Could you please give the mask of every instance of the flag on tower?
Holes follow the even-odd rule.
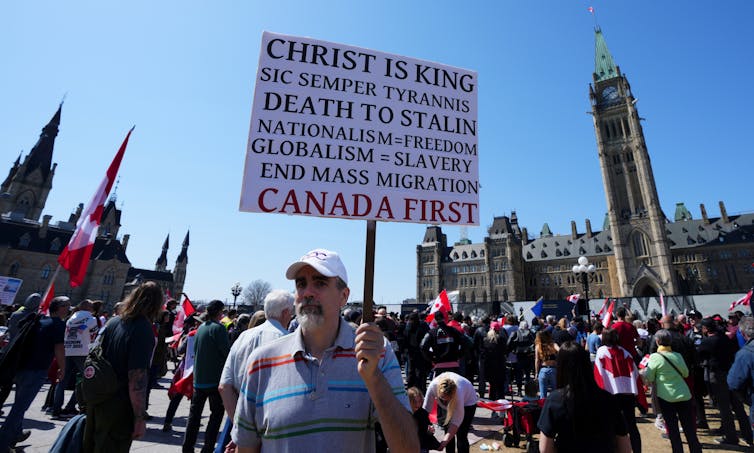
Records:
[[[106,174],[83,213],[78,220],[76,229],[70,240],[58,258],[59,264],[69,272],[71,287],[77,287],[83,283],[100,223],[106,200],[114,182],[130,136],[134,128],[131,128],[107,170]]]
[[[588,6],[588,12],[592,14],[594,14],[594,8],[590,6],[589,8]]]

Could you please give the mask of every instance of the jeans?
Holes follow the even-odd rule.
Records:
[[[0,430],[0,451],[7,451],[12,443],[22,434],[22,424],[25,413],[28,409],[47,378],[47,369],[34,370],[22,369],[17,371],[15,378],[16,390],[14,402],[11,409]]]
[[[211,413],[206,428],[202,453],[211,453],[214,449],[215,444],[219,430],[224,414],[224,407],[219,393],[217,388],[206,389],[194,388],[194,393],[191,402],[189,415],[183,443],[183,452],[194,452],[194,447],[198,434],[199,426],[205,402],[209,399]]]
[[[544,367],[544,366],[540,368],[538,376],[540,394],[540,398],[542,399],[546,398],[549,390],[555,389],[557,384],[556,377],[556,373],[557,369],[554,367]]]
[[[56,387],[54,396],[53,409],[53,413],[61,411],[64,399],[64,394],[65,390],[73,380],[74,384],[78,373],[83,373],[84,364],[86,356],[66,356],[65,361],[65,373],[62,379]],[[67,405],[66,409],[70,410],[74,409],[77,401],[75,391],[72,396]]]
[[[633,453],[641,453],[642,450],[640,433],[637,426],[635,414],[637,398],[635,394],[614,394],[619,404],[619,407],[625,419]]]

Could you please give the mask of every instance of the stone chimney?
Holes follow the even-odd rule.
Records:
[[[125,234],[122,239],[122,245],[123,251],[125,254],[127,247],[130,237],[130,234]]]
[[[41,238],[45,238],[47,234],[49,223],[52,217],[51,215],[44,215],[43,217],[43,221],[41,227],[39,231],[39,237]]]
[[[721,218],[724,223],[729,223],[729,220],[727,212],[723,201],[719,201],[720,212],[721,214]]]
[[[528,232],[526,227],[525,227],[523,228],[522,229],[522,237],[521,235],[522,245],[524,245],[524,246],[528,244]]]
[[[707,213],[706,208],[704,204],[700,204],[700,209],[703,222],[705,225],[709,224],[709,219]]]
[[[84,207],[83,203],[80,203],[77,208],[74,214],[73,212],[69,218],[69,223],[76,225],[80,217]]]
[[[591,223],[589,219],[587,219],[585,220],[586,228],[586,234],[587,238],[592,238],[593,234],[592,232]]]
[[[572,238],[574,240],[578,238],[578,234],[576,224],[576,222],[572,220],[571,222],[571,226]]]

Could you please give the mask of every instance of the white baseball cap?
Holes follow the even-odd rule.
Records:
[[[340,277],[348,286],[348,279],[346,270],[338,254],[338,253],[324,249],[315,249],[302,256],[300,259],[289,266],[286,272],[286,278],[290,280],[294,280],[298,271],[306,265],[310,266],[323,275],[327,277]]]

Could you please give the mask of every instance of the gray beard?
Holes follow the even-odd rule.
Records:
[[[298,307],[297,319],[301,327],[307,330],[314,329],[321,326],[324,322],[324,317],[321,306],[311,303],[311,300],[306,300],[302,305]]]

